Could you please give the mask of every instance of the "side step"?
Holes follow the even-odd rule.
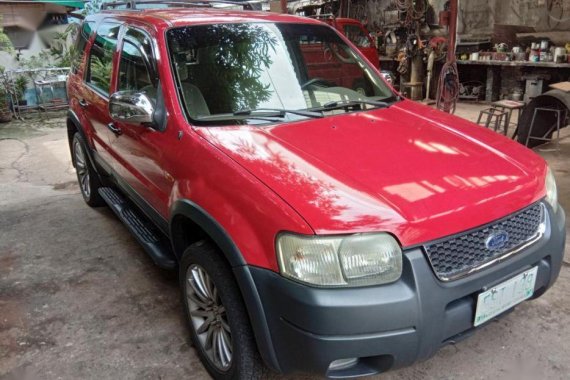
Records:
[[[109,187],[102,187],[97,190],[108,205],[136,238],[157,265],[162,268],[167,269],[175,269],[177,265],[174,255],[171,249],[169,240],[139,211],[122,195],[115,190]]]

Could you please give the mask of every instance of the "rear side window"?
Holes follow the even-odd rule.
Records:
[[[86,82],[90,84],[102,93],[108,95],[110,90],[113,54],[116,48],[118,36],[121,24],[104,22],[97,29],[95,40],[91,49],[90,53],[86,78]]]
[[[89,21],[83,23],[77,37],[75,49],[76,49],[76,54],[73,60],[72,65],[72,70],[75,74],[80,66],[84,56],[87,43],[93,31],[94,27],[94,22]]]

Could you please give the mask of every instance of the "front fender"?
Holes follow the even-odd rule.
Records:
[[[189,219],[203,230],[216,244],[220,249],[232,267],[247,265],[241,253],[224,228],[209,214],[201,207],[195,203],[187,199],[181,199],[174,202],[171,208],[170,216],[170,236],[173,244],[174,251],[179,257],[186,247],[176,246],[182,243],[175,238],[176,233],[173,229],[175,224],[173,222],[176,217],[183,216]]]

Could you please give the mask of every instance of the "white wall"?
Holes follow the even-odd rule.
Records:
[[[37,32],[33,36],[30,45],[28,49],[23,49],[19,52],[21,53],[19,57],[21,59],[25,59],[29,58],[34,55],[38,55],[42,50],[48,48],[41,40]],[[20,62],[16,58],[16,50],[13,54],[9,54],[5,52],[0,52],[0,65],[4,66],[8,70],[20,68]]]

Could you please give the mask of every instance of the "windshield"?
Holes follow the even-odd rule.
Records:
[[[255,117],[255,110],[317,110],[325,115],[351,111],[356,108],[327,107],[327,105],[369,100],[389,102],[396,99],[395,95],[377,74],[330,27],[323,25],[280,23],[242,23],[203,25],[170,29],[167,34],[170,57],[184,108],[194,124],[234,124],[278,122],[303,119],[309,116],[292,112],[282,113],[279,120],[273,120],[270,113],[267,117]],[[359,106],[356,110],[370,109],[376,107],[370,103]]]
[[[369,36],[359,25],[349,24],[344,26],[344,33],[350,41],[358,47],[364,47],[366,48],[371,47],[371,44]]]

